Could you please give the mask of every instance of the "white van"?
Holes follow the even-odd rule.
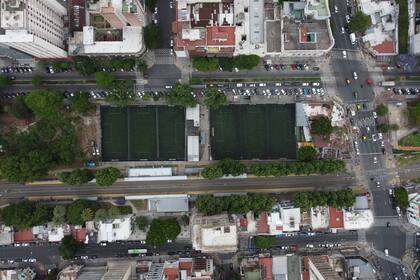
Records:
[[[356,41],[356,38],[355,33],[352,33],[348,36],[350,36],[350,40],[352,45],[355,45]]]

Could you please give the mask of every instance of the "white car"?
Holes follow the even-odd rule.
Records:
[[[309,248],[314,248],[314,245],[312,244],[307,244],[306,247]]]
[[[343,50],[342,53],[344,59],[347,58],[347,54],[345,50]]]
[[[338,7],[335,5],[334,7],[335,13],[338,13]]]
[[[349,15],[346,15],[345,19],[346,17],[346,22],[349,23],[350,23],[351,20]]]
[[[354,80],[357,80],[358,78],[358,76],[356,72],[354,70],[353,75]]]
[[[102,242],[101,241],[100,246],[107,246],[107,242]]]
[[[345,34],[345,28],[343,27],[341,27],[341,34]]]
[[[382,139],[380,142],[381,147],[382,147],[386,146],[384,145],[384,141]]]
[[[389,252],[388,249],[384,249],[385,256],[389,256]]]
[[[377,164],[377,157],[373,157],[373,163],[376,164]]]
[[[378,180],[376,183],[377,188],[378,187],[380,187],[380,182]]]
[[[383,134],[379,132],[378,135],[378,139],[381,140],[383,139]]]
[[[376,135],[374,134],[372,134],[372,141],[375,142],[377,141]]]
[[[377,118],[377,114],[374,110],[373,115],[373,117],[376,119]]]

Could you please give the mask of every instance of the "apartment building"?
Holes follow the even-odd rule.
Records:
[[[410,223],[420,228],[420,194],[416,193],[411,193],[413,194],[409,194],[409,205],[407,209],[407,218]]]
[[[76,30],[73,33],[73,37],[69,39],[69,55],[131,55],[142,53],[145,49],[143,38],[143,28],[145,24],[145,12],[143,4],[140,0],[101,0],[97,1],[87,1],[87,9],[77,9],[78,13],[84,13],[85,17],[78,15],[78,18],[84,18],[82,24],[84,25],[80,27],[80,19]]]
[[[175,54],[179,57],[204,56],[229,57],[233,55],[235,46],[235,30],[233,14],[233,0],[178,0],[176,4],[175,20],[173,22],[172,28]]]
[[[55,0],[1,0],[0,7],[0,26],[5,32],[0,35],[0,43],[28,54],[37,58],[63,58],[68,56],[64,46],[65,36],[64,16],[68,13],[65,7]]]
[[[176,18],[173,23],[174,45],[175,54],[180,57],[193,56],[230,56],[255,54],[262,57],[267,56],[290,57],[316,57],[324,55],[332,49],[334,41],[329,22],[330,13],[327,0],[313,0],[285,2],[282,9],[275,0],[180,0],[177,3]]]

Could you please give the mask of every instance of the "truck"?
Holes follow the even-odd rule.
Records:
[[[132,255],[133,254],[143,254],[147,253],[147,249],[142,249],[138,248],[140,249],[128,249],[128,254]]]
[[[381,83],[380,81],[380,86],[385,87],[394,87],[396,85],[395,81],[382,81]]]
[[[355,45],[356,41],[356,37],[355,33],[352,33],[348,36],[350,36],[350,40],[352,45]]]

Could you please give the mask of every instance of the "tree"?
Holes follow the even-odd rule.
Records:
[[[82,213],[84,209],[89,208],[93,211],[95,211],[99,208],[97,204],[97,202],[79,199],[78,199],[69,204],[67,208],[67,219],[70,224],[75,225],[81,225],[85,222],[82,218]]]
[[[148,69],[148,65],[147,65],[146,61],[145,61],[142,59],[141,59],[137,61],[137,70],[140,72],[144,74],[147,69]]]
[[[146,243],[151,246],[161,247],[169,240],[175,240],[180,233],[181,229],[176,219],[172,218],[173,219],[154,219],[151,224],[146,237]]]
[[[213,179],[220,178],[224,176],[223,170],[218,166],[208,166],[210,167],[205,167],[201,173],[201,176],[207,179]]]
[[[376,112],[378,115],[379,116],[385,116],[388,112],[388,107],[383,104],[379,104],[376,108]]]
[[[113,218],[115,218],[121,215],[121,213],[118,207],[114,206],[111,206],[108,210],[108,217]]]
[[[140,216],[135,219],[135,223],[140,230],[145,231],[146,228],[148,224],[147,220],[144,216]]]
[[[6,87],[10,85],[11,85],[12,82],[11,81],[8,77],[4,75],[0,75],[0,88],[2,87]]]
[[[54,224],[60,225],[65,223],[66,219],[65,217],[66,213],[66,209],[65,207],[61,205],[58,205],[54,208],[53,213],[53,218],[52,220]]]
[[[62,172],[59,174],[59,178],[63,183],[71,185],[78,185],[85,184],[91,181],[94,177],[94,176],[90,170],[86,169],[77,169],[70,172]]]
[[[97,86],[98,86],[105,89],[109,89],[113,87],[115,82],[115,78],[113,74],[106,72],[99,72],[95,73],[95,78]]]
[[[47,223],[52,217],[52,209],[46,205],[36,204],[32,202],[26,201],[22,201],[22,202],[11,204],[0,210],[1,218],[4,224],[8,226],[15,226],[19,229],[24,229],[43,224]]]
[[[31,81],[32,85],[35,87],[39,87],[41,86],[43,81],[42,82],[42,77],[38,76],[33,76],[33,77]]]
[[[19,119],[23,119],[28,120],[32,118],[33,117],[33,113],[26,104],[24,96],[18,96],[12,104],[9,110],[9,111],[15,118]]]
[[[234,66],[234,60],[233,58],[225,57],[220,57],[222,58],[218,58],[219,63],[219,67],[224,71],[232,71]]]
[[[243,69],[250,70],[256,67],[260,62],[260,57],[256,55],[239,55],[234,58],[234,66],[240,69]]]
[[[298,192],[293,195],[293,205],[296,207],[303,209],[310,209],[312,206],[312,202],[309,197],[309,194],[304,192]]]
[[[194,57],[192,62],[193,66],[193,68],[203,72],[210,72],[215,71],[217,70],[219,66],[219,62],[217,58],[201,57]]]
[[[402,187],[398,187],[394,189],[394,196],[396,204],[403,210],[404,210],[408,207],[409,203],[408,198],[408,193],[406,189]]]
[[[332,133],[333,129],[332,124],[331,126],[331,121],[328,117],[322,116],[318,118],[313,120],[311,124],[311,131],[312,133],[317,135],[328,136]]]
[[[156,49],[160,47],[162,43],[161,42],[161,33],[158,25],[154,23],[151,23],[144,27],[144,38],[145,44],[148,49]]]
[[[171,89],[171,90],[170,94],[166,96],[166,98],[167,102],[171,105],[181,106],[188,107],[194,107],[197,103],[197,102],[193,96],[191,86],[178,83]]]
[[[102,209],[98,209],[95,213],[95,220],[103,221],[107,219],[108,219],[108,213],[106,209],[100,208]]]
[[[267,249],[271,248],[275,240],[275,237],[273,236],[256,236],[254,239],[255,247],[259,249]]]
[[[360,11],[357,11],[352,18],[350,24],[350,29],[354,32],[364,33],[371,25],[371,23],[370,16],[364,14]]]
[[[108,168],[101,169],[96,172],[96,181],[97,185],[102,186],[111,186],[121,175],[120,171],[116,168],[112,167],[108,167]]]
[[[53,218],[52,208],[46,205],[44,205],[36,204],[34,211],[29,215],[32,215],[31,220],[30,226],[33,226],[45,224],[52,220],[52,216]]]
[[[74,239],[72,235],[67,235],[65,236],[64,236],[58,249],[59,253],[62,258],[66,260],[75,258],[73,257],[81,246],[81,244]]]
[[[390,127],[388,124],[379,124],[377,127],[379,132],[383,133],[387,133],[389,131]]]
[[[303,192],[294,194],[293,198],[293,202],[294,206],[304,209],[308,209],[313,207],[322,206],[328,206],[336,208],[349,208],[353,206],[356,200],[355,195],[352,190],[348,189],[346,190],[341,190],[333,192],[317,192],[307,193]]]
[[[90,111],[93,107],[89,100],[89,93],[87,92],[80,92],[76,93],[72,96],[70,98],[73,108],[76,112],[83,115]]]
[[[93,209],[87,208],[83,209],[83,210],[81,214],[81,218],[84,222],[89,221],[91,221],[93,218],[94,214],[92,210]]]
[[[217,88],[210,87],[205,90],[205,97],[204,101],[205,105],[213,109],[216,109],[222,106],[227,104],[227,99],[226,95],[222,92],[216,89]]]
[[[35,115],[41,118],[51,119],[58,118],[60,109],[63,105],[63,96],[57,92],[52,90],[37,90],[32,92],[25,97],[25,102],[30,109],[35,113]]]
[[[85,56],[78,56],[74,58],[74,64],[76,71],[78,71],[81,75],[85,75],[85,76],[94,74],[97,70],[98,69],[97,65],[93,59],[89,57]]]
[[[114,104],[121,107],[127,106],[130,102],[134,100],[136,96],[133,89],[134,85],[133,86],[133,81],[125,80],[116,80],[113,84],[111,88],[108,89],[108,93],[105,99],[106,101]]]
[[[221,169],[225,175],[239,176],[247,172],[246,167],[244,164],[237,160],[228,159],[224,159],[219,162],[218,165]]]
[[[146,7],[150,10],[148,11],[154,12],[154,8],[156,7],[156,0],[146,0],[145,3]]]
[[[301,161],[311,161],[317,158],[318,152],[314,147],[310,146],[304,146],[298,149],[298,160]]]

